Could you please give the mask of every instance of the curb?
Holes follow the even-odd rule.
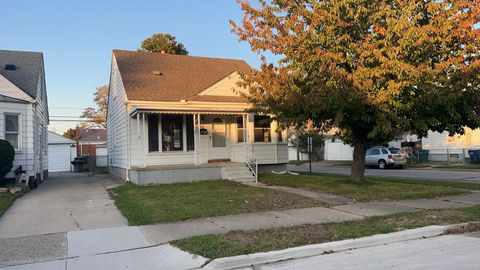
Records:
[[[386,234],[381,234],[355,239],[351,239],[312,245],[290,248],[277,251],[257,253],[245,255],[215,259],[205,265],[200,269],[235,269],[288,260],[308,257],[353,249],[364,248],[373,246],[382,245],[403,241],[439,236],[448,230],[463,225],[458,224],[454,225],[441,226],[435,225]]]

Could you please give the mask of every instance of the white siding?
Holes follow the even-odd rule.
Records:
[[[126,103],[127,99],[120,73],[114,56],[112,56],[112,64],[110,78],[110,86],[108,103],[107,126],[108,142],[107,140],[108,150],[108,158],[109,166],[123,168],[127,169],[128,167],[127,153],[128,149],[127,147],[128,139],[127,135],[128,125],[127,119],[128,119]]]
[[[13,169],[21,165],[26,172],[30,176],[34,176],[35,169],[34,166],[35,161],[33,139],[34,138],[33,129],[32,104],[8,103],[0,102],[0,139],[5,139],[5,113],[10,113],[19,114],[20,120],[20,130],[21,150],[15,153],[14,165]],[[14,177],[13,172],[6,176],[9,177]]]

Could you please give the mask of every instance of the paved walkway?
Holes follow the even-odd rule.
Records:
[[[8,267],[4,269],[118,269],[127,266],[131,269],[181,269],[198,267],[204,263],[206,259],[182,251],[167,244],[170,241],[198,235],[213,234],[220,234],[235,230],[252,230],[279,227],[285,227],[304,224],[316,224],[360,219],[370,216],[418,211],[424,209],[447,209],[480,205],[480,193],[468,194],[431,199],[406,200],[387,202],[374,202],[338,205],[331,208],[320,207],[277,211],[273,211],[214,217],[176,222],[142,226],[121,227],[76,231],[72,232],[4,239],[0,239],[0,266],[17,265],[25,264],[24,266]],[[49,261],[41,264],[27,264],[40,261]],[[167,262],[179,262],[173,266]]]
[[[92,177],[85,174],[59,173],[52,173],[49,178],[36,189],[17,199],[9,209],[0,219],[0,239],[71,231],[122,226],[127,226],[127,220],[123,217],[106,190],[105,185],[110,187],[116,184],[108,175],[96,175]]]
[[[326,202],[331,205],[335,205],[350,204],[355,202],[352,199],[337,195],[333,194],[316,191],[311,191],[303,189],[283,186],[271,186],[258,182],[259,183],[251,182],[242,182],[242,184],[257,187],[264,188],[281,191],[285,192],[292,193],[324,202]]]

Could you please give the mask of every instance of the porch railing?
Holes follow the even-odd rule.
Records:
[[[251,144],[245,143],[244,145],[244,149],[245,161],[247,166],[252,173],[255,178],[255,182],[258,182],[258,160],[255,156],[253,152],[253,145]]]

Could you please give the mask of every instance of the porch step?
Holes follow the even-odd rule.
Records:
[[[222,167],[222,178],[225,179],[234,181],[239,182],[254,182],[255,178],[252,173],[246,165],[240,164],[237,166]]]

